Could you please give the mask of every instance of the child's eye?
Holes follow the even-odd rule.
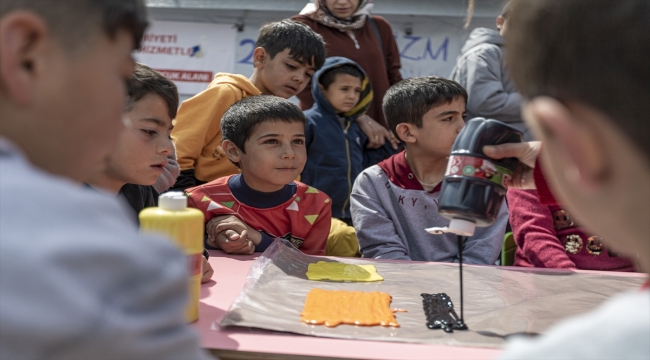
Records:
[[[449,122],[453,121],[453,117],[449,117],[442,120],[445,121]]]
[[[293,143],[298,145],[302,145],[304,144],[304,140],[302,139],[297,139],[293,141]]]
[[[264,140],[264,144],[276,144],[279,142],[275,139],[269,139],[265,141]]]
[[[292,70],[296,70],[297,68],[297,67],[291,64],[287,63],[286,62],[286,66]]]
[[[307,78],[311,79],[313,77],[313,73],[306,73]]]
[[[141,129],[143,132],[149,136],[153,136],[157,134],[158,133],[154,130]]]

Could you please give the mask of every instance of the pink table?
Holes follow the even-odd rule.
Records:
[[[202,285],[198,321],[192,325],[201,334],[202,346],[207,349],[219,350],[213,352],[224,358],[250,358],[251,353],[246,356],[232,356],[234,351],[258,353],[260,358],[269,358],[281,354],[286,355],[275,358],[286,358],[292,355],[296,358],[313,357],[325,358],[380,359],[426,359],[439,358],[443,359],[452,358],[456,360],[467,359],[493,359],[502,351],[495,349],[389,342],[347,340],[328,338],[321,338],[269,331],[234,328],[221,329],[217,325],[225,315],[229,307],[245,284],[246,276],[257,255],[241,256],[228,255],[220,251],[211,251],[209,261],[215,272],[212,281]]]
[[[203,347],[224,359],[315,359],[340,358],[363,359],[445,359],[452,358],[456,360],[467,359],[493,359],[502,351],[498,349],[416,344],[408,343],[347,340],[328,338],[321,338],[261,330],[238,328],[220,329],[218,324],[244,285],[248,271],[259,254],[246,256],[226,254],[220,251],[210,251],[210,263],[215,272],[212,281],[202,285],[199,320],[191,325],[200,333]],[[641,273],[627,273],[584,271],[577,270],[584,273],[605,273],[609,275],[627,276],[644,278],[648,275]],[[545,271],[546,269],[527,269],[519,268],[520,270]]]

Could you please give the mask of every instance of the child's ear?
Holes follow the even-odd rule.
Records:
[[[265,49],[261,47],[258,47],[254,49],[253,56],[253,63],[255,68],[263,68],[269,56]]]
[[[396,130],[396,136],[402,141],[408,143],[415,143],[416,139],[413,133],[413,129],[414,125],[406,123],[401,123],[397,125]]]
[[[505,18],[503,16],[499,15],[496,20],[496,28],[500,30],[502,28],[505,21]]]
[[[579,104],[566,105],[552,98],[546,97],[540,97],[530,101],[524,108],[524,113],[529,120],[530,124],[544,142],[547,152],[553,152],[556,158],[562,158],[562,161],[556,161],[554,168],[548,171],[560,172],[567,181],[572,182],[574,187],[589,191],[595,188],[606,170],[606,157],[603,152],[604,148],[593,119],[601,115],[598,111]]]
[[[0,25],[1,29],[0,46],[2,50],[0,57],[0,82],[6,95],[16,102],[22,104],[27,104],[34,98],[37,87],[36,82],[43,71],[43,65],[47,63],[47,53],[49,36],[45,22],[37,16],[26,12],[15,12],[14,14],[4,17]]]
[[[241,156],[242,152],[232,141],[228,140],[224,140],[222,143],[222,148],[224,152],[230,161],[234,163],[239,163],[241,159]]]

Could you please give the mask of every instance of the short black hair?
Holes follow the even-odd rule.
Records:
[[[112,38],[122,29],[129,31],[133,38],[135,48],[139,48],[145,30],[148,24],[146,6],[143,0],[0,0],[0,18],[11,12],[18,10],[24,10],[32,12],[43,18],[52,32],[67,49],[77,50],[89,34],[94,34],[101,31]]]
[[[170,80],[144,64],[136,63],[135,68],[129,81],[127,87],[127,96],[125,106],[125,111],[130,111],[133,107],[134,103],[138,101],[148,94],[154,94],[159,96],[164,100],[168,107],[168,114],[172,120],[176,117],[179,101],[179,97],[176,85]]]
[[[341,74],[347,74],[353,76],[362,80],[364,79],[364,75],[358,67],[351,64],[346,64],[334,67],[327,70],[319,76],[319,82],[323,87],[324,89],[328,89],[331,84],[335,81],[336,75]]]
[[[390,130],[397,134],[396,128],[399,123],[410,123],[415,125],[419,128],[422,127],[422,119],[425,113],[434,107],[444,104],[448,104],[458,98],[463,98],[466,103],[468,95],[465,89],[457,82],[440,77],[432,76],[426,77],[416,77],[403,80],[393,85],[387,92],[384,97],[382,106],[385,117]]]
[[[324,42],[322,36],[315,32],[308,26],[302,23],[291,20],[282,20],[264,25],[260,30],[260,34],[256,43],[256,47],[263,47],[272,59],[279,53],[288,48],[290,56],[300,63],[311,65],[316,69],[320,69],[324,63],[326,56],[326,51]]]
[[[304,125],[306,121],[305,116],[300,108],[288,100],[272,95],[258,95],[242,99],[231,106],[223,115],[221,122],[222,139],[231,141],[245,154],[245,143],[250,137],[256,127],[263,122],[275,122],[279,121],[291,123],[295,122],[299,122]]]
[[[505,19],[508,19],[513,7],[513,1],[511,0],[509,0],[505,2],[500,15],[502,17]]]
[[[598,109],[613,119],[617,125],[645,155],[646,159],[650,159],[650,122],[648,118],[650,111],[650,67],[648,61],[650,57],[650,0],[592,0],[587,2],[580,0],[520,0],[514,2],[513,14],[506,37],[508,45],[507,58],[512,77],[519,91],[526,97],[531,99],[540,96],[550,96],[562,102],[578,101]]]

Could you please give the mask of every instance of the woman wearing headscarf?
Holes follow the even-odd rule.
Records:
[[[374,99],[366,115],[357,118],[357,122],[362,130],[369,138],[368,148],[378,148],[383,146],[386,141],[390,141],[394,149],[397,149],[397,141],[388,128],[382,112],[382,99],[389,87],[402,79],[400,72],[401,65],[399,51],[389,23],[383,17],[370,15],[373,5],[372,0],[313,0],[297,15],[291,18],[306,24],[322,36],[325,42],[328,57],[339,56],[348,58],[360,65],[369,77],[374,93]],[[309,85],[298,96],[302,109],[310,109],[314,102]]]

